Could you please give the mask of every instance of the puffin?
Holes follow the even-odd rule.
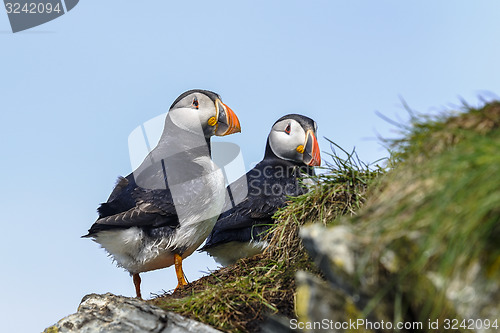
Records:
[[[234,263],[240,258],[249,257],[261,252],[268,244],[260,238],[262,233],[270,228],[274,222],[272,217],[278,209],[286,206],[290,196],[294,197],[307,193],[309,177],[315,175],[314,168],[322,163],[316,134],[317,130],[317,123],[310,118],[300,114],[289,114],[282,117],[275,122],[268,137],[263,160],[244,175],[228,186],[228,195],[223,212],[218,219],[205,244],[199,251],[204,251],[214,258],[221,265],[226,266]]]
[[[239,119],[229,106],[223,103],[219,94],[206,90],[197,89],[184,92],[174,101],[166,115],[163,132],[157,145],[146,157],[139,167],[125,177],[119,177],[107,201],[99,206],[97,219],[84,237],[92,239],[108,252],[118,266],[124,268],[132,276],[137,298],[142,299],[140,273],[160,269],[174,265],[178,283],[175,290],[187,284],[182,267],[182,260],[192,254],[203,242],[209,234],[222,210],[225,202],[225,179],[223,173],[211,159],[210,139],[213,135],[222,136],[233,134],[241,131]]]

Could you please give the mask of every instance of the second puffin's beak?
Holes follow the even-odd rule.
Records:
[[[310,166],[320,166],[321,162],[320,152],[318,143],[316,138],[312,130],[308,130],[306,134],[306,140],[303,155],[303,159],[304,163]]]
[[[222,103],[218,98],[215,103],[217,112],[217,122],[216,126],[215,135],[219,136],[223,136],[236,133],[241,132],[241,129],[239,120],[235,113],[228,106]]]

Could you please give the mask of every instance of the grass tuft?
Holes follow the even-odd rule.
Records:
[[[354,150],[350,154],[331,141],[332,146],[343,152],[341,157],[333,148],[330,156],[332,161],[325,167],[321,175],[316,176],[311,180],[315,183],[307,194],[290,199],[290,204],[275,214],[276,223],[265,236],[270,244],[263,253],[250,258],[241,259],[235,264],[218,270],[192,283],[185,288],[172,294],[164,294],[150,301],[163,309],[177,312],[183,315],[208,324],[225,332],[258,331],[258,325],[264,321],[267,315],[280,314],[290,318],[297,318],[294,311],[295,285],[295,273],[300,270],[308,271],[320,275],[304,249],[298,236],[299,227],[307,223],[316,223],[331,224],[341,215],[353,215],[366,200],[366,194],[369,186],[384,170],[378,166],[373,170],[370,165],[362,163]]]
[[[447,294],[455,284],[462,285],[476,281],[479,277],[500,283],[500,102],[492,102],[480,108],[465,106],[458,112],[448,112],[434,117],[420,116],[413,112],[410,126],[400,126],[402,138],[386,141],[393,154],[386,163],[390,168],[363,163],[354,151],[348,152],[331,141],[330,159],[322,173],[311,180],[315,183],[307,194],[290,199],[290,204],[275,214],[276,223],[266,235],[270,244],[263,254],[240,260],[234,265],[217,270],[173,294],[165,294],[150,301],[156,305],[211,325],[225,332],[257,331],[260,323],[270,314],[280,314],[294,319],[295,273],[301,269],[322,276],[306,252],[298,236],[299,228],[305,224],[320,223],[326,226],[348,224],[357,237],[356,255],[357,263],[353,284],[368,291],[369,299],[363,313],[368,314],[378,307],[390,310],[395,319],[418,320],[452,318],[461,309],[450,302]],[[488,301],[492,296],[477,289],[478,295]],[[479,315],[473,308],[461,313]],[[475,307],[483,306],[476,302]]]
[[[483,276],[487,280],[500,282],[500,157],[500,102],[492,102],[480,108],[465,107],[460,113],[447,113],[433,118],[413,116],[412,124],[401,139],[392,140],[391,144],[396,162],[394,169],[385,176],[380,187],[380,194],[372,198],[362,213],[352,221],[346,223],[356,223],[358,234],[371,236],[364,238],[366,272],[374,268],[372,263],[377,263],[390,252],[397,255],[396,270],[385,286],[399,286],[414,314],[421,318],[443,318],[450,313],[450,305],[446,306],[446,293],[453,289],[453,285],[471,285]],[[379,266],[376,278],[382,281],[387,275],[386,268]],[[433,282],[425,288],[423,278]],[[454,310],[463,306],[457,303]],[[417,293],[417,286],[421,287]]]

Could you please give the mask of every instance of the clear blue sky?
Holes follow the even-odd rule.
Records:
[[[459,103],[459,97],[478,105],[478,96],[489,97],[500,91],[500,20],[500,2],[496,1],[257,1],[155,1],[139,2],[108,0],[104,1],[82,1],[69,13],[53,21],[25,32],[11,34],[6,13],[0,12],[0,137],[2,181],[0,196],[2,232],[0,247],[2,262],[0,309],[3,331],[37,332],[75,311],[84,294],[109,292],[134,296],[133,284],[128,274],[115,266],[98,245],[80,237],[94,221],[98,204],[106,200],[118,175],[127,175],[131,170],[127,143],[128,135],[140,124],[167,111],[172,101],[186,89],[201,88],[216,91],[239,116],[243,133],[223,138],[240,145],[247,165],[262,159],[267,134],[274,121],[285,113],[302,113],[315,119],[319,126],[319,135],[328,137],[349,150],[355,145],[362,160],[369,162],[388,155],[376,139],[377,134],[392,137],[394,128],[376,115],[376,110],[392,118],[408,119],[400,101],[400,95],[414,109],[428,114]],[[143,296],[171,289],[176,285],[173,268],[143,274]],[[185,260],[186,277],[192,280],[216,266],[210,258],[199,255]],[[329,151],[327,142],[320,138],[320,148]]]

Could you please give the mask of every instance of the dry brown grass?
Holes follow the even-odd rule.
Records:
[[[270,314],[280,314],[290,318],[295,318],[294,305],[295,289],[295,273],[300,269],[320,275],[304,249],[298,236],[298,230],[301,225],[320,221],[325,224],[334,223],[337,217],[346,214],[354,214],[364,201],[369,184],[383,172],[379,167],[374,172],[366,165],[360,163],[354,152],[350,153],[344,159],[332,153],[333,164],[329,165],[327,173],[316,178],[318,184],[308,193],[298,198],[291,198],[289,206],[275,214],[276,223],[264,237],[268,238],[270,244],[263,254],[240,260],[235,264],[213,272],[209,275],[193,282],[180,291],[155,298],[150,302],[167,310],[177,312],[183,315],[211,325],[216,328],[228,332],[251,332],[258,331],[259,324]]]

